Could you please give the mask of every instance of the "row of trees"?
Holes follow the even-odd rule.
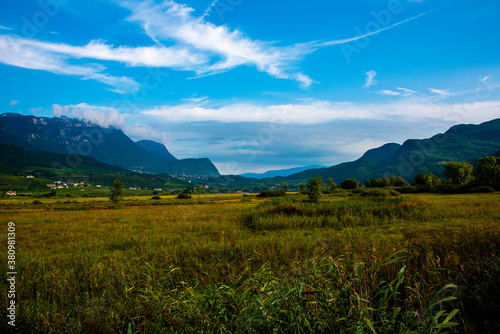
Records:
[[[416,175],[411,185],[414,186],[425,186],[430,187],[447,184],[451,184],[459,186],[469,185],[490,187],[496,190],[500,190],[500,157],[490,156],[479,159],[475,171],[473,165],[467,162],[450,162],[445,165],[445,174],[449,179],[440,178],[432,173],[425,174],[421,173]],[[300,191],[309,195],[310,202],[318,202],[322,194],[326,192],[334,192],[340,189],[349,190],[361,188],[363,183],[355,179],[346,179],[338,186],[330,177],[325,185],[322,178],[318,173],[318,176],[309,179],[307,184],[300,184]],[[365,187],[369,188],[382,187],[403,187],[409,185],[401,176],[397,177],[393,177],[379,178],[365,181]]]
[[[438,177],[431,173],[426,174],[420,173],[416,175],[412,185],[419,186],[433,186],[445,184],[451,184],[461,186],[467,185],[482,186],[487,186],[500,191],[500,157],[489,156],[484,158],[479,158],[476,169],[475,170],[473,165],[467,162],[450,162],[445,165],[445,175],[449,180]]]
[[[369,188],[386,187],[392,186],[395,187],[399,187],[406,186],[407,184],[403,177],[399,176],[398,177],[390,176],[392,177],[379,178],[365,181],[365,187]]]

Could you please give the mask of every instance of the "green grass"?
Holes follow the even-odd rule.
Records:
[[[19,199],[2,199],[0,209],[2,221],[15,221],[19,305],[17,326],[24,333],[76,332],[109,333],[126,333],[130,326],[132,333],[209,332],[248,333],[291,332],[344,333],[447,332],[494,332],[498,307],[498,253],[500,245],[500,198],[499,194],[442,196],[438,195],[364,196],[342,193],[323,197],[319,204],[306,203],[307,196],[297,194],[278,200],[260,199],[255,196],[227,195],[203,195],[184,201],[168,195],[154,201],[149,197],[127,197],[117,209],[106,198],[88,199],[42,199],[39,205]],[[6,240],[7,225],[2,224],[0,231]],[[8,272],[3,257],[1,271]]]

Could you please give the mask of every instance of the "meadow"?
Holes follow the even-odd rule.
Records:
[[[11,198],[0,201],[2,245],[7,245],[7,221],[16,223],[17,316],[15,325],[19,333],[284,333],[447,333],[493,333],[500,328],[497,316],[500,311],[500,194],[439,195],[415,194],[374,197],[343,191],[321,197],[320,203],[308,203],[306,195],[292,194],[276,199],[259,198],[254,195],[200,195],[184,201],[168,195],[154,201],[150,196],[126,197],[117,208],[106,198],[59,199],[45,198],[38,201]],[[7,273],[6,246],[2,252],[1,271]],[[0,332],[7,333],[7,324],[3,316]],[[6,309],[8,300],[5,293],[2,297],[2,310]],[[2,280],[2,291],[7,291],[7,281]]]

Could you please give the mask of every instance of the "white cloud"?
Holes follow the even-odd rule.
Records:
[[[366,76],[364,88],[368,88],[372,86],[377,84],[377,81],[374,79],[377,74],[377,72],[373,70],[369,70],[371,71],[366,72]]]
[[[30,108],[29,111],[31,114],[35,114],[42,111],[44,109],[40,107],[38,108]]]
[[[461,104],[451,104],[421,103],[402,100],[383,104],[359,104],[347,102],[335,102],[320,100],[308,100],[302,103],[270,105],[265,106],[248,103],[231,104],[216,108],[196,103],[186,103],[169,106],[160,106],[156,108],[139,111],[143,115],[153,117],[157,122],[180,123],[211,121],[226,123],[236,123],[259,122],[285,124],[297,124],[314,125],[339,120],[377,120],[392,119],[396,117],[412,120],[425,119],[431,119],[449,121],[456,121],[456,117],[461,117],[463,121],[475,121],[480,122],[498,117],[500,113],[500,101],[490,101]]]
[[[316,47],[320,47],[338,45],[347,43],[359,40],[364,39],[367,37],[378,34],[383,31],[391,29],[395,27],[413,20],[417,18],[427,14],[428,13],[423,13],[418,15],[417,15],[408,19],[398,22],[394,24],[378,30],[361,35],[360,35],[353,37],[344,39],[340,39],[323,42],[317,42],[313,44]]]
[[[429,91],[432,93],[440,95],[443,97],[447,97],[453,94],[448,91],[450,90],[445,90],[439,89],[429,88]]]
[[[13,100],[11,101],[10,102],[10,106],[14,106],[18,104],[20,102],[17,100]]]
[[[88,122],[104,127],[111,127],[123,128],[126,115],[120,113],[114,108],[99,106],[94,106],[83,103],[78,103],[80,104],[63,106],[56,104],[52,105],[52,111],[54,116],[59,117],[64,115],[73,118]]]
[[[53,116],[58,117],[65,115],[67,115],[69,111],[69,107],[68,106],[64,106],[64,107],[58,104],[54,104],[52,107],[52,110]]]
[[[264,72],[275,78],[297,81],[302,88],[308,88],[314,81],[310,77],[295,70],[296,64],[309,54],[323,47],[348,43],[378,33],[414,19],[422,14],[362,36],[323,42],[314,42],[276,47],[276,43],[253,40],[237,29],[231,29],[226,26],[218,26],[204,20],[217,1],[213,2],[202,17],[193,16],[194,8],[168,0],[158,3],[152,0],[142,1],[130,1],[118,0],[119,4],[131,11],[130,21],[138,22],[143,28],[145,33],[156,42],[155,46],[144,47],[114,46],[101,41],[93,41],[83,46],[73,46],[68,44],[43,42],[14,36],[0,36],[0,63],[30,69],[47,71],[55,74],[76,76],[86,80],[96,80],[112,87],[111,91],[119,93],[129,93],[137,91],[139,84],[129,77],[118,77],[107,74],[105,66],[92,64],[78,65],[70,64],[71,59],[90,59],[119,62],[131,66],[162,67],[185,71],[192,71],[199,77],[223,72],[244,65],[255,66],[258,71]],[[1,30],[11,28],[0,26]],[[164,47],[163,42],[169,45]]]
[[[0,36],[0,63],[6,64],[23,68],[38,70],[42,70],[57,74],[70,75],[76,76],[86,80],[95,80],[127,92],[132,92],[138,89],[138,84],[132,79],[125,77],[117,77],[102,73],[106,68],[101,65],[88,65],[82,66],[69,64],[64,55],[56,54],[40,47],[37,44],[43,45],[44,43],[35,42],[18,37],[4,36]]]
[[[198,17],[193,16],[194,10],[186,5],[178,4],[174,1],[166,0],[159,4],[152,1],[132,2],[121,1],[123,6],[131,10],[132,14],[128,20],[137,22],[142,26],[148,36],[158,43],[162,41],[174,41],[181,46],[208,56],[210,61],[196,68],[195,72],[199,75],[213,74],[228,70],[241,65],[254,65],[259,71],[267,73],[275,78],[297,80],[300,84],[306,86],[313,82],[303,75],[292,74],[289,70],[290,65],[300,60],[308,53],[314,51],[311,47],[304,45],[297,45],[281,47],[276,46],[271,43],[251,39],[238,30],[232,30],[225,26],[217,26]]]
[[[209,61],[208,57],[188,49],[180,47],[166,47],[162,46],[146,47],[130,47],[124,46],[114,47],[106,44],[101,41],[92,41],[84,46],[73,46],[66,44],[49,43],[31,40],[23,39],[22,44],[33,47],[46,52],[68,56],[75,58],[85,58],[121,62],[131,66],[166,67],[188,70],[192,70]]]
[[[416,91],[410,89],[399,87],[396,88],[401,91],[404,96],[408,96],[416,93]]]
[[[375,93],[383,95],[394,96],[401,96],[406,97],[414,95],[417,92],[413,90],[405,88],[397,87],[397,91],[391,90],[384,90],[376,91]]]
[[[14,29],[4,26],[0,25],[0,30],[12,30]]]
[[[390,90],[383,90],[375,92],[378,94],[385,95],[393,96],[397,96],[401,95],[401,92],[398,92]]]
[[[207,8],[202,17],[204,18],[209,15],[211,14],[213,8],[217,3],[220,0],[214,0],[208,8]]]

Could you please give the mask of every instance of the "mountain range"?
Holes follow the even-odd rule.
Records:
[[[248,178],[253,178],[260,179],[276,177],[282,176],[283,177],[298,173],[307,170],[311,169],[326,168],[326,166],[316,165],[309,165],[311,166],[297,167],[286,169],[276,170],[272,170],[262,173],[247,173],[241,174],[239,175]]]
[[[78,164],[84,164],[113,173],[123,174],[125,170],[144,173],[208,177],[216,183],[233,184],[252,184],[256,183],[271,184],[286,181],[290,183],[302,182],[319,174],[325,179],[331,177],[337,184],[348,178],[353,178],[363,181],[369,179],[391,176],[401,176],[408,181],[412,181],[416,174],[431,172],[440,177],[444,176],[444,166],[451,161],[466,161],[475,164],[479,158],[490,155],[500,155],[500,118],[477,125],[465,124],[455,125],[445,132],[426,139],[408,139],[403,144],[391,143],[369,150],[355,161],[342,163],[331,167],[313,166],[295,168],[258,174],[250,173],[223,179],[210,159],[176,159],[163,144],[148,140],[133,141],[118,128],[111,127],[105,128],[94,124],[63,116],[50,118],[7,113],[0,115],[0,147],[3,158],[0,167],[2,173],[11,173],[17,168],[35,165],[36,161],[45,168],[50,167],[48,159],[70,169],[75,169]],[[114,171],[115,166],[121,169]]]
[[[467,124],[455,125],[443,134],[439,134],[427,139],[408,139],[403,144],[389,143],[382,146],[368,151],[361,157],[355,161],[343,163],[328,168],[312,169],[290,175],[282,179],[288,181],[300,181],[320,174],[325,181],[329,176],[337,183],[349,178],[353,178],[363,181],[369,179],[391,176],[401,176],[408,181],[412,181],[416,174],[421,173],[426,174],[430,172],[440,177],[444,177],[445,165],[451,161],[464,161],[475,164],[479,158],[491,155],[500,155],[500,119],[495,119],[478,125]]]
[[[208,158],[196,159],[186,159],[178,160],[170,153],[164,145],[153,141],[144,140],[135,142],[125,135],[121,129],[110,127],[105,128],[97,125],[64,116],[51,118],[30,116],[10,113],[0,114],[0,143],[2,144],[18,146],[26,150],[65,154],[69,157],[84,156],[91,157],[103,163],[124,168],[133,171],[143,173],[165,173],[170,175],[187,176],[220,176],[219,172]]]

